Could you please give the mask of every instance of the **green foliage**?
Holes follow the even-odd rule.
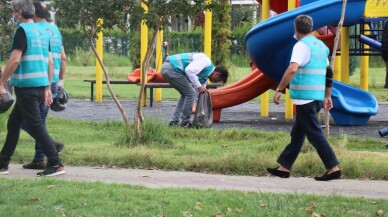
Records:
[[[169,31],[170,32],[164,31],[165,35],[164,40],[169,42],[170,55],[175,54],[187,52],[203,52],[204,44],[203,40],[204,36],[203,28],[201,27],[196,27],[198,28],[193,28],[189,31],[185,32]]]
[[[214,64],[219,65],[225,65],[226,62],[230,55],[230,50],[231,42],[229,37],[230,35],[230,30],[231,20],[229,14],[231,10],[231,5],[229,0],[216,0],[213,9],[213,14],[212,37],[212,60]]]
[[[258,10],[257,6],[248,6],[242,5],[239,7],[234,7],[232,10],[230,14],[231,18],[232,28],[233,29],[242,25],[248,25],[252,26],[252,24],[254,24],[258,22],[256,19],[255,21],[252,15]]]
[[[12,10],[10,6],[12,6],[4,0],[0,2],[0,45],[1,43],[0,50],[0,61],[5,60],[3,59],[8,59],[11,53],[10,51],[11,47],[12,38],[14,34],[14,31],[15,27],[12,21]]]
[[[242,22],[244,23],[240,23],[240,25],[234,27],[231,33],[230,37],[232,42],[231,49],[231,55],[232,53],[231,59],[232,63],[236,65],[241,67],[245,67],[249,66],[249,62],[250,62],[248,55],[246,53],[246,47],[244,43],[244,38],[247,33],[251,28],[251,25],[247,22]]]
[[[165,124],[159,121],[151,120],[147,120],[147,124],[145,126],[144,134],[143,134],[139,137],[129,136],[126,134],[116,145],[129,147],[144,146],[148,148],[170,148],[174,147],[173,141],[168,135],[168,130]]]

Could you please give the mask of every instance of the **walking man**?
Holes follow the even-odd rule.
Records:
[[[40,143],[48,162],[43,172],[39,172],[37,176],[51,176],[60,175],[65,173],[64,167],[52,140],[43,124],[40,111],[40,105],[43,101],[47,107],[52,103],[52,97],[48,72],[48,50],[49,41],[44,41],[43,33],[38,25],[34,23],[33,19],[35,12],[34,6],[31,0],[12,0],[12,6],[15,18],[21,22],[18,26],[14,37],[11,56],[4,70],[0,82],[0,97],[2,97],[5,83],[11,76],[11,82],[15,90],[16,102],[7,122],[7,134],[5,143],[0,153],[0,175],[8,174],[8,166],[19,139],[20,131],[20,127],[23,121],[26,123],[32,137],[39,143]]]
[[[50,50],[53,58],[54,68],[52,80],[51,85],[52,98],[54,99],[57,94],[57,88],[63,87],[63,80],[65,72],[66,62],[66,55],[62,43],[62,37],[60,32],[58,28],[55,24],[51,24],[47,22],[48,17],[49,13],[47,6],[43,2],[39,1],[35,1],[33,2],[35,9],[35,16],[33,19],[36,24],[48,35],[50,43]],[[35,140],[35,155],[33,160],[29,163],[23,165],[23,169],[44,169],[46,165],[44,161],[45,156],[40,144]],[[46,119],[49,109],[44,103],[41,103],[40,106],[42,120],[45,127],[46,125]],[[63,150],[64,146],[61,142],[54,141],[54,145],[58,152]],[[27,128],[27,132],[30,132]],[[23,125],[23,130],[25,127]]]
[[[273,99],[274,103],[278,105],[280,101],[281,92],[286,88],[289,83],[290,95],[296,106],[296,119],[291,132],[291,141],[278,158],[277,162],[280,166],[276,168],[266,168],[270,174],[283,178],[288,178],[290,175],[290,171],[303,145],[305,138],[313,145],[327,170],[323,176],[314,178],[318,181],[327,181],[340,178],[342,174],[338,166],[339,163],[332,149],[323,134],[318,118],[318,114],[323,104],[325,109],[328,110],[332,108],[331,92],[332,82],[332,73],[326,73],[332,71],[327,69],[329,50],[324,43],[316,38],[311,34],[313,26],[313,21],[311,17],[307,15],[300,15],[295,18],[294,25],[296,36],[298,41],[293,48],[290,63],[282,79],[277,88]]]

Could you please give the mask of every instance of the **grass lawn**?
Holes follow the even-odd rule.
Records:
[[[272,217],[281,216],[311,216],[354,217],[377,216],[386,216],[388,200],[383,200],[359,198],[349,198],[337,196],[316,196],[312,195],[257,193],[230,191],[183,189],[150,189],[142,187],[118,184],[91,183],[71,181],[63,181],[52,179],[42,179],[30,180],[0,179],[0,216],[28,216],[32,217],[49,216],[80,216],[84,217],[107,216],[156,216],[160,217],[179,216],[185,217],[192,216],[212,216],[216,217],[229,216],[268,216]]]

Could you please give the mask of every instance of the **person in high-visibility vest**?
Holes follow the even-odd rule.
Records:
[[[291,58],[290,63],[277,88],[273,100],[275,104],[279,104],[281,94],[289,83],[290,96],[293,100],[296,107],[296,118],[291,133],[291,141],[285,148],[277,160],[279,167],[275,168],[266,168],[270,174],[283,178],[288,178],[292,167],[300,152],[306,137],[316,150],[327,171],[323,176],[314,177],[318,181],[327,181],[341,178],[342,174],[338,166],[339,162],[333,150],[325,137],[324,137],[318,117],[318,113],[323,105],[326,110],[332,109],[331,91],[332,85],[332,73],[328,75],[331,70],[327,70],[329,50],[324,43],[312,35],[313,21],[311,17],[307,15],[300,15],[295,18],[294,25],[295,31],[298,42],[294,45]]]
[[[193,126],[190,120],[192,112],[192,107],[197,95],[197,90],[199,93],[208,91],[206,88],[206,83],[208,79],[213,83],[221,82],[226,83],[228,76],[228,70],[222,66],[215,67],[208,56],[203,53],[182,53],[180,54],[172,55],[168,56],[162,66],[161,73],[164,79],[172,85],[181,95],[169,124],[169,126],[179,126],[187,128],[192,128]]]

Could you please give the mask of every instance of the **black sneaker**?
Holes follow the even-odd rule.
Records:
[[[168,125],[169,126],[174,127],[175,126],[179,126],[179,122],[175,121],[170,121]]]
[[[9,173],[8,168],[4,167],[0,167],[0,175],[8,175]]]
[[[193,124],[189,122],[188,123],[184,123],[180,124],[180,127],[187,128],[194,128]]]
[[[45,170],[42,172],[37,173],[37,176],[54,176],[61,175],[66,173],[64,169],[64,167],[61,163],[60,165],[52,166],[46,166]]]
[[[54,141],[54,145],[57,151],[57,152],[61,152],[64,148],[64,144],[57,141]]]

